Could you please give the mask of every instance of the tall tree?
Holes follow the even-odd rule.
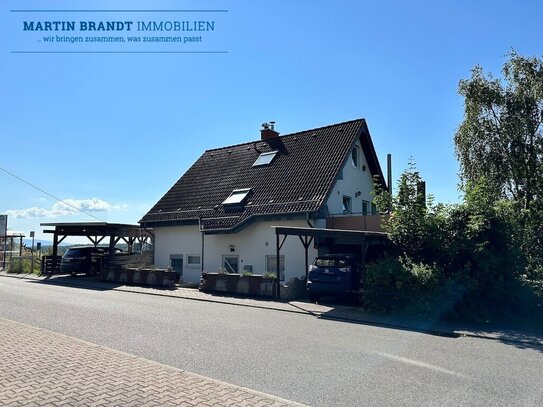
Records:
[[[459,92],[465,99],[465,117],[454,137],[456,153],[460,163],[461,177],[462,184],[476,183],[483,176],[496,193],[496,198],[512,198],[524,209],[530,209],[536,200],[543,200],[543,62],[536,57],[526,58],[511,50],[502,71],[504,79],[496,79],[490,74],[486,74],[479,65],[474,68],[470,79],[460,81]]]

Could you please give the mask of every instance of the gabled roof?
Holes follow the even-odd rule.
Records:
[[[259,140],[252,142],[206,151],[139,222],[155,226],[200,219],[202,228],[207,231],[225,231],[234,229],[257,216],[280,214],[313,213],[322,209],[329,195],[340,170],[348,159],[354,142],[359,138],[371,173],[385,186],[384,178],[364,119],[350,121],[282,136],[265,141]],[[234,190],[251,189],[242,205],[221,205]],[[278,151],[270,165],[252,166],[262,152]]]

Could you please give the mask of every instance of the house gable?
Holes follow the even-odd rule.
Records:
[[[369,161],[366,157],[360,138],[354,144],[348,157],[339,173],[326,202],[327,214],[334,216],[348,214],[368,214],[371,210],[371,204],[373,200],[374,182],[374,175],[371,171]]]

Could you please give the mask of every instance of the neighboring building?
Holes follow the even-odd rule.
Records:
[[[333,227],[335,218],[345,228],[345,217],[367,215],[373,211],[372,196],[374,179],[385,188],[385,182],[365,120],[360,119],[282,136],[274,130],[274,124],[264,123],[260,140],[206,151],[139,222],[145,227],[152,227],[155,235],[155,264],[160,267],[170,266],[181,272],[184,281],[197,282],[203,269],[213,273],[222,268],[229,272],[251,271],[256,274],[276,271],[275,226]],[[281,280],[305,276],[305,263],[300,241],[291,237],[281,249]],[[315,257],[318,251],[313,244],[309,249],[309,258]]]

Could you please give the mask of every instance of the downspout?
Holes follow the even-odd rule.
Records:
[[[204,231],[202,227],[202,219],[199,215],[198,220],[199,230],[201,233],[201,274],[204,270],[204,255],[205,251],[204,238]]]
[[[308,257],[308,248],[304,243],[305,261],[305,273],[306,283],[308,279],[309,266]],[[309,226],[310,228],[314,228],[314,227],[309,220],[310,218],[310,213],[308,212],[306,212],[306,222]]]

